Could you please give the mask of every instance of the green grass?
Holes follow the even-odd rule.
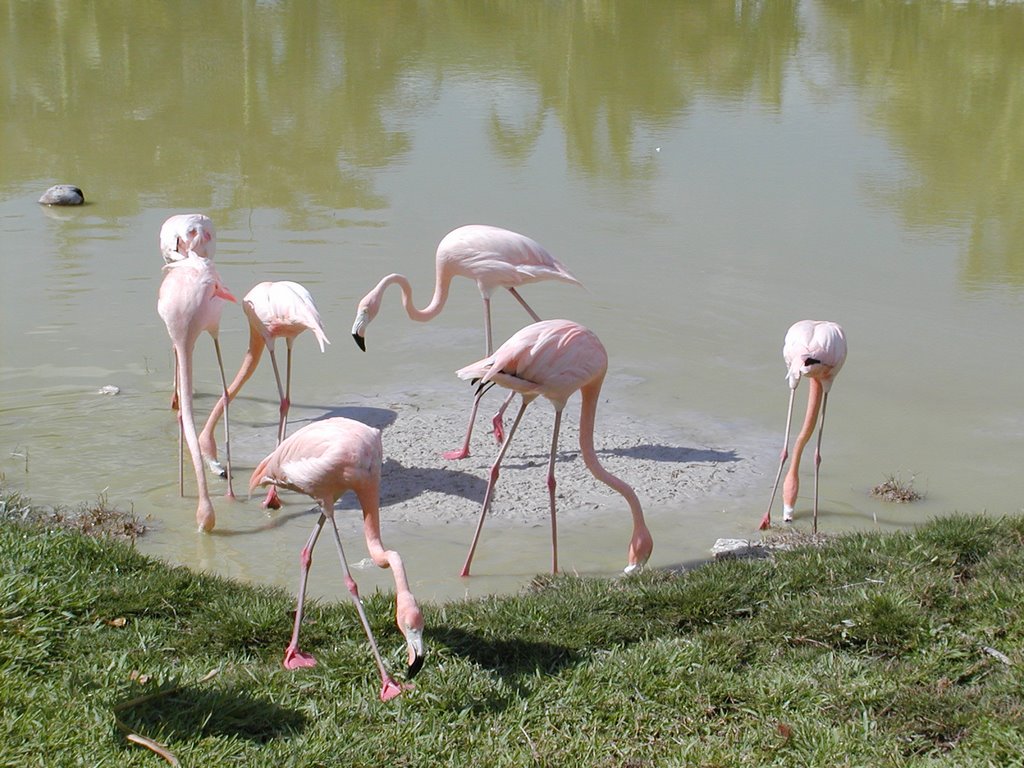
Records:
[[[379,682],[354,611],[347,604],[314,603],[303,631],[305,648],[318,654],[319,667],[292,673],[280,668],[294,597],[284,591],[241,585],[149,560],[123,542],[94,538],[6,514],[0,539],[0,766],[149,766],[165,764],[159,756],[126,740],[128,731],[162,742],[186,766],[658,766],[1020,766],[1024,752],[1024,578],[1024,520],[958,516],[935,521],[910,534],[841,536],[821,546],[779,552],[770,559],[716,562],[683,574],[655,572],[617,580],[539,577],[523,595],[425,606],[429,657],[413,691],[385,705],[376,698]],[[395,626],[390,595],[367,596],[367,610],[390,667],[402,670],[403,642]],[[31,509],[21,498],[7,497],[6,511]]]

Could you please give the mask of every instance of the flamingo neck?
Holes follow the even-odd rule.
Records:
[[[594,445],[594,433],[597,406],[604,375],[581,388],[582,399],[579,432],[580,449],[586,466],[595,477],[622,495],[629,506],[633,522],[633,532],[629,549],[629,565],[642,565],[649,559],[653,546],[652,538],[646,524],[640,501],[630,485],[605,469],[600,463]]]
[[[416,308],[413,303],[412,288],[410,282],[403,274],[392,274],[384,277],[373,291],[374,299],[379,302],[385,289],[392,284],[397,284],[401,290],[402,304],[409,318],[418,322],[426,322],[437,316],[442,310],[447,300],[451,277],[439,268],[436,275],[434,292],[428,305],[422,309]]]

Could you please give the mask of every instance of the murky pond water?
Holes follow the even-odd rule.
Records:
[[[788,325],[802,318],[834,319],[846,328],[851,354],[830,399],[822,468],[822,529],[899,528],[951,511],[1013,514],[1020,510],[1024,409],[1019,331],[1024,321],[1024,11],[1020,4],[779,2],[631,3],[246,3],[188,6],[2,2],[0,8],[3,122],[0,141],[0,464],[4,482],[42,503],[74,504],[101,495],[149,520],[139,548],[175,562],[294,589],[297,553],[313,521],[310,504],[293,496],[282,512],[268,517],[256,502],[218,502],[218,535],[194,533],[194,499],[177,497],[175,421],[168,409],[172,362],[166,332],[154,308],[161,263],[155,242],[161,222],[172,213],[202,210],[218,224],[218,269],[237,296],[262,279],[295,279],[314,294],[332,344],[322,356],[310,338],[296,341],[293,421],[371,410],[398,431],[403,407],[465,412],[468,392],[451,372],[481,355],[481,308],[474,285],[456,281],[446,310],[428,325],[412,324],[389,293],[365,354],[348,339],[356,302],[385,273],[408,274],[422,306],[430,295],[435,245],[448,230],[471,221],[501,225],[533,236],[568,265],[587,290],[543,283],[524,290],[540,315],[571,317],[599,333],[612,359],[602,412],[625,415],[652,434],[730,454],[751,471],[735,482],[726,472],[703,493],[648,505],[658,567],[703,558],[716,537],[754,535],[777,467],[787,396],[780,347]],[[384,512],[385,540],[404,554],[421,596],[440,599],[516,589],[547,567],[547,529],[495,521],[496,545],[469,581],[457,577],[476,511],[466,521],[442,523]],[[562,567],[591,574],[620,569],[627,529],[623,510],[611,504],[561,530]],[[277,405],[270,369],[259,370],[236,403],[238,457],[247,469],[269,449]],[[205,416],[219,385],[210,342],[197,345],[197,410]],[[867,492],[893,473],[927,495],[914,505],[885,505]],[[226,312],[220,333],[231,375],[248,341],[243,315]],[[46,187],[64,181],[82,186],[88,203],[80,208],[46,209],[35,202]],[[495,297],[495,337],[504,339],[527,321],[508,296]],[[338,595],[336,570],[328,560],[314,571],[316,593]],[[343,517],[353,560],[362,556],[356,512]],[[388,575],[366,570],[360,584],[389,587]]]

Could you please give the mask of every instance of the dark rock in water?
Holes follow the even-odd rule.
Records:
[[[38,202],[47,205],[80,205],[84,203],[84,196],[82,190],[76,186],[63,184],[53,186],[47,190],[40,198]]]

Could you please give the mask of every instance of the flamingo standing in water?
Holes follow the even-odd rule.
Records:
[[[780,464],[767,510],[760,523],[760,529],[767,529],[771,523],[771,510],[788,453],[790,429],[795,391],[802,376],[809,378],[808,403],[803,426],[795,441],[792,461],[783,486],[783,522],[791,522],[799,488],[799,465],[802,453],[814,430],[820,408],[821,422],[818,432],[814,461],[813,533],[817,533],[819,468],[821,461],[820,446],[829,391],[846,358],[847,345],[843,329],[835,322],[804,320],[792,325],[785,336],[783,351],[790,393],[784,444],[780,457]]]
[[[197,480],[199,498],[196,517],[200,531],[209,531],[215,526],[215,513],[210,499],[192,411],[193,353],[196,340],[203,331],[207,331],[213,338],[224,391],[227,388],[218,336],[220,318],[225,301],[236,302],[235,298],[225,287],[211,261],[190,252],[185,258],[164,265],[164,276],[159,289],[157,309],[166,326],[173,345],[176,372],[175,381],[176,400],[180,405],[179,415],[180,431],[184,436],[190,451]],[[228,451],[229,496],[233,496],[230,481],[230,454]],[[179,449],[179,489],[182,482],[182,469]],[[225,416],[226,431],[228,421]]]
[[[298,335],[307,329],[313,332],[322,353],[325,343],[330,343],[325,335],[319,314],[308,290],[300,284],[290,281],[260,282],[244,298],[242,304],[250,325],[249,345],[241,366],[233,381],[215,405],[199,438],[200,447],[211,471],[222,476],[226,476],[226,471],[217,460],[217,449],[213,433],[222,412],[235,397],[258,366],[264,348],[268,348],[280,398],[277,444],[285,438],[290,401],[290,388],[293,342]],[[284,337],[287,348],[286,378],[283,387],[275,352],[275,340]],[[275,509],[281,506],[276,490],[272,485],[264,502],[264,506]]]
[[[496,288],[506,288],[536,322],[541,319],[516,290],[518,286],[543,280],[554,280],[581,285],[562,264],[537,242],[519,233],[488,225],[466,225],[453,230],[442,239],[437,248],[435,260],[435,283],[433,296],[426,307],[418,310],[413,304],[411,284],[402,274],[388,274],[359,303],[352,333],[357,345],[365,352],[365,332],[368,325],[378,314],[384,292],[393,283],[401,289],[403,306],[411,320],[425,323],[440,314],[447,300],[451,279],[456,276],[464,276],[475,281],[481,294],[484,310],[485,356],[493,353],[490,300]],[[464,443],[461,448],[443,453],[446,459],[461,459],[469,456],[469,445],[482,391],[478,391],[474,399]],[[502,416],[514,393],[510,393],[492,420],[495,436],[500,443],[503,439]]]
[[[360,599],[357,586],[349,570],[334,515],[334,503],[349,490],[355,493],[363,512],[363,526],[369,554],[377,566],[392,569],[396,587],[396,621],[407,642],[409,664],[406,678],[411,679],[421,668],[424,656],[423,617],[410,590],[401,557],[394,550],[385,550],[380,537],[379,504],[382,448],[380,431],[353,420],[337,417],[308,424],[286,439],[255,468],[250,480],[250,493],[259,485],[274,485],[308,495],[320,505],[321,513],[312,533],[300,554],[300,583],[293,630],[283,663],[288,669],[316,666],[316,658],[299,650],[298,639],[303,614],[306,586],[314,548],[326,520],[330,520],[346,586],[357,611],[382,678],[381,700],[388,701],[409,686],[396,683],[386,670]]]
[[[166,263],[184,259],[190,251],[203,258],[213,259],[216,249],[216,233],[212,220],[203,214],[193,213],[191,214],[179,214],[169,217],[162,225],[159,237],[160,249]]]
[[[212,220],[203,214],[194,213],[172,215],[162,224],[159,236],[159,245],[164,262],[169,263],[185,259],[191,251],[202,258],[212,259],[216,249],[216,234]],[[175,367],[173,392],[171,406],[174,411],[178,409],[177,367]]]
[[[570,396],[579,390],[582,398],[579,431],[580,448],[586,466],[595,477],[622,495],[630,507],[633,523],[626,573],[637,571],[649,560],[653,547],[653,541],[645,522],[640,502],[632,487],[603,468],[598,459],[594,446],[594,426],[600,391],[607,369],[607,352],[597,336],[587,328],[568,320],[549,320],[535,323],[520,330],[491,355],[455,372],[459,377],[477,382],[482,389],[493,383],[521,394],[522,404],[492,466],[477,527],[461,575],[468,576],[475,550],[493,495],[501,463],[527,406],[538,396],[545,396],[556,410],[547,476],[552,534],[552,573],[557,572],[557,538],[554,469],[562,412]]]

